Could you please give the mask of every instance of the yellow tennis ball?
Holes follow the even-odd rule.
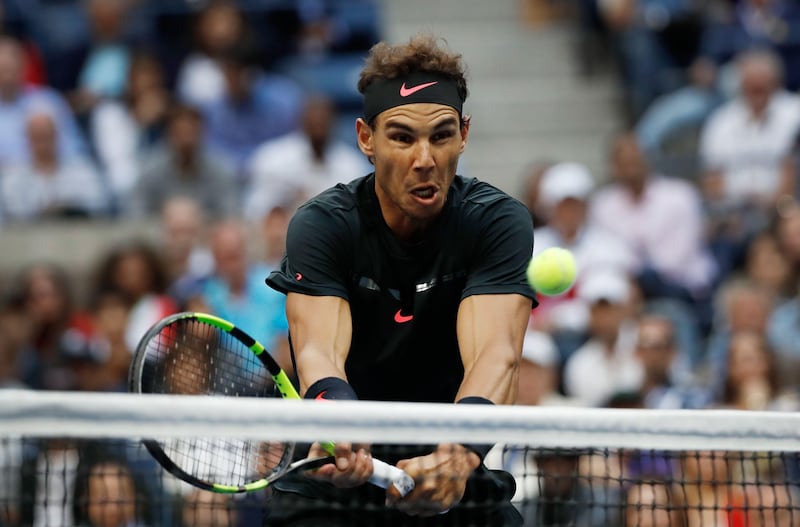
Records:
[[[553,247],[544,250],[531,259],[527,268],[527,278],[530,285],[536,292],[548,296],[554,296],[566,292],[573,284],[576,278],[577,268],[575,260],[571,252],[563,248]]]

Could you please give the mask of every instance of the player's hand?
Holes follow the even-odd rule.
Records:
[[[340,488],[349,488],[359,486],[367,482],[373,471],[372,458],[367,445],[354,445],[350,443],[338,442],[334,449],[335,463],[325,465],[315,470],[306,472],[308,476],[328,482]],[[309,452],[309,457],[320,457],[330,455],[318,443],[314,443]]]
[[[403,498],[395,489],[391,488],[387,490],[387,504],[414,516],[430,516],[445,512],[460,502],[464,494],[468,477],[480,464],[479,456],[461,444],[440,444],[436,451],[428,455],[400,461],[397,466],[407,472],[414,480],[416,484],[415,489]]]

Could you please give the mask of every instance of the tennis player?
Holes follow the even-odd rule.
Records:
[[[267,277],[268,285],[287,294],[286,308],[296,369],[305,399],[406,401],[466,404],[512,404],[516,399],[518,362],[534,296],[524,277],[533,246],[532,224],[525,206],[489,184],[456,175],[456,167],[469,137],[470,119],[462,110],[468,92],[461,58],[431,36],[416,36],[404,45],[376,44],[370,51],[357,86],[363,97],[363,116],[355,122],[359,148],[374,166],[374,172],[323,192],[300,207],[289,225],[286,254],[280,268]],[[405,497],[365,484],[378,448],[338,443],[335,464],[322,467],[313,475],[280,481],[271,508],[275,510],[271,525],[355,525],[350,516],[337,524],[333,510],[346,511],[353,503],[376,502],[389,523],[395,515],[403,525],[520,525],[522,520],[507,501],[513,493],[513,483],[481,465],[490,445],[439,444],[425,449],[381,450],[380,458],[394,461],[417,481],[416,488]],[[311,454],[322,455],[316,445]],[[414,516],[420,523],[407,523]]]

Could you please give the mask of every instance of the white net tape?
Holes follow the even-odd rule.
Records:
[[[20,390],[0,390],[0,436],[137,438],[144,437],[221,437],[306,442],[322,439],[404,444],[456,442],[465,443],[504,443],[556,448],[583,447],[681,450],[800,451],[800,413],[730,411],[726,410],[668,411],[505,406],[393,403],[359,401],[322,404],[310,401],[192,396],[39,392]]]

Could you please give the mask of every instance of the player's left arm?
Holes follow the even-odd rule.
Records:
[[[530,298],[517,294],[506,294],[490,295],[467,296],[460,304],[457,320],[457,333],[461,356],[465,372],[456,400],[461,400],[466,397],[479,397],[490,401],[495,404],[513,404],[516,400],[518,389],[518,370],[524,336],[530,316],[532,304]]]
[[[484,399],[496,404],[513,404],[517,394],[518,370],[524,334],[530,316],[531,298],[516,294],[500,294],[496,295],[476,295],[465,298],[460,304],[457,322],[458,339],[465,370],[465,375],[456,400],[461,400],[465,397]],[[396,505],[412,515],[428,515],[449,509],[463,498],[468,478],[481,463],[481,456],[473,449],[460,444],[442,443],[432,454],[399,462],[398,466],[414,477],[417,483],[411,494]]]
[[[519,363],[525,331],[530,317],[533,295],[525,279],[525,270],[532,253],[533,237],[530,219],[523,206],[508,202],[498,213],[483,223],[486,227],[478,238],[483,241],[477,250],[463,298],[458,309],[456,328],[464,375],[455,402],[474,402],[490,404],[512,404],[516,401]],[[416,480],[416,488],[396,505],[410,514],[429,515],[450,509],[463,498],[468,478],[482,462],[481,453],[486,445],[469,446],[447,443],[438,445],[437,450],[428,455],[401,461],[397,464]]]

